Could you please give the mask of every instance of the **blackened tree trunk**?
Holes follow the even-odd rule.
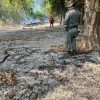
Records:
[[[83,43],[81,47],[83,47],[81,49],[86,51],[95,50],[100,50],[100,9],[99,10],[100,5],[100,0],[85,0],[85,4],[84,7],[85,11],[84,22],[85,20],[84,27],[84,38]],[[95,9],[99,9],[98,11]]]

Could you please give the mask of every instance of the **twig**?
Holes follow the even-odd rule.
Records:
[[[0,63],[2,63],[11,55],[7,54]]]

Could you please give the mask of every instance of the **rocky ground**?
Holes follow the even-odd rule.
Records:
[[[0,31],[0,100],[100,100],[100,52],[94,51],[87,54],[80,54],[72,56],[71,56],[66,53],[65,46],[65,32],[63,28],[59,26],[55,26],[54,28],[50,28],[46,26],[40,29],[35,27],[28,28],[15,30],[4,30]]]

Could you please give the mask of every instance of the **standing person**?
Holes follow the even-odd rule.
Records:
[[[52,24],[54,24],[54,20],[52,16],[51,15],[49,20],[50,24],[50,27],[55,25]]]
[[[73,54],[71,55],[76,54],[76,37],[78,34],[78,27],[80,20],[80,13],[75,7],[75,3],[73,2],[68,2],[67,5],[68,3],[67,9],[68,7],[68,11],[66,12],[65,19],[63,21],[64,26],[65,24],[66,32],[66,49],[67,47],[68,54]]]

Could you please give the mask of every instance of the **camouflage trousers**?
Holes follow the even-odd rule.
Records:
[[[71,51],[76,50],[76,38],[72,38],[72,34],[76,34],[78,31],[77,27],[76,29],[72,29],[66,32],[66,45],[67,51]]]

